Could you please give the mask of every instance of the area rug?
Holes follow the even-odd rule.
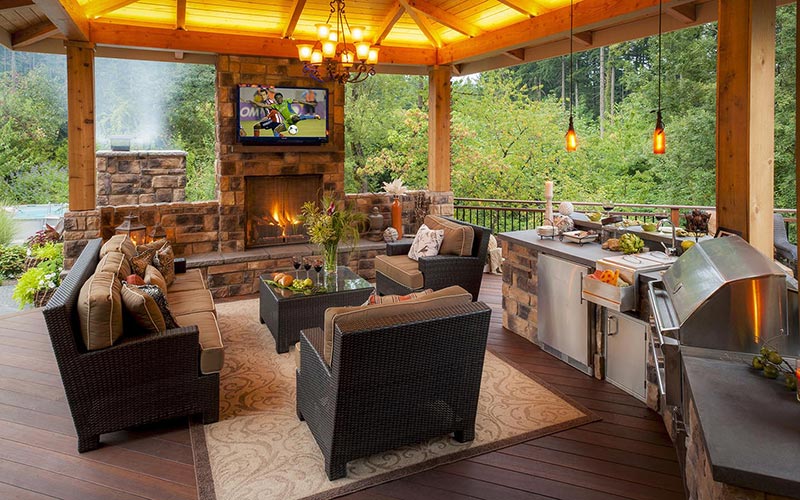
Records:
[[[258,301],[254,299],[218,304],[217,311],[226,351],[225,365],[221,375],[220,422],[205,426],[195,423],[192,427],[200,500],[299,499],[331,498],[405,476],[443,464],[490,451],[596,420],[588,411],[569,402],[489,352],[486,353],[476,426],[476,439],[469,443],[459,443],[447,436],[349,462],[346,478],[330,482],[325,475],[323,457],[305,422],[299,421],[295,413],[295,364],[293,353],[277,354],[272,336],[258,318]]]

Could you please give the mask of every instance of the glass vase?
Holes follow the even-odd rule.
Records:
[[[338,242],[330,242],[323,245],[324,261],[324,269],[327,274],[334,274],[336,273],[338,257]]]

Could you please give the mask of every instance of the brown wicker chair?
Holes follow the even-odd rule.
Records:
[[[202,414],[204,424],[219,420],[219,374],[201,375],[199,364],[200,352],[197,327],[179,328],[155,335],[125,336],[114,346],[96,351],[86,351],[81,336],[76,305],[82,284],[95,272],[102,240],[91,240],[44,310],[44,315],[78,437],[78,452],[86,452],[99,447],[100,434],[178,416]]]
[[[460,286],[471,293],[474,301],[478,300],[483,274],[483,270],[486,264],[487,251],[491,229],[448,218],[454,222],[472,227],[474,231],[474,238],[471,256],[440,255],[419,258],[417,269],[422,273],[423,283],[421,287],[412,288],[389,277],[380,270],[376,270],[376,290],[381,295],[397,294],[404,295],[422,289],[430,289],[437,290],[454,285]],[[412,243],[409,238],[401,241],[388,243],[386,249],[386,255],[391,256],[408,254]]]
[[[322,357],[323,331],[318,328],[301,331],[300,367],[297,371],[297,411],[299,419],[305,419],[325,458],[325,468],[329,480],[345,477],[347,461],[453,432],[459,442],[474,440],[474,428],[491,310],[482,302],[468,302],[460,305],[380,319],[337,322],[334,327],[332,364],[327,366]]]

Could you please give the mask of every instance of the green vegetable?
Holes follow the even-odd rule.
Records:
[[[634,234],[630,233],[625,233],[620,238],[620,248],[624,254],[631,254],[640,252],[644,245],[643,240]]]
[[[779,353],[775,351],[771,351],[768,355],[767,358],[771,364],[772,363],[778,365],[782,363],[783,359]]]
[[[794,374],[788,373],[784,373],[784,382],[785,386],[788,390],[797,391],[797,380]]]
[[[764,363],[763,359],[759,356],[754,356],[752,362],[752,367],[758,370],[763,370],[764,368]]]
[[[777,378],[779,374],[779,370],[776,366],[771,364],[766,364],[764,368],[763,374],[768,378],[775,379]]]

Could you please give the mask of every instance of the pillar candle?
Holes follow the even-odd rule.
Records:
[[[545,196],[546,200],[548,198],[552,199],[553,195],[553,182],[549,180],[545,182]]]

